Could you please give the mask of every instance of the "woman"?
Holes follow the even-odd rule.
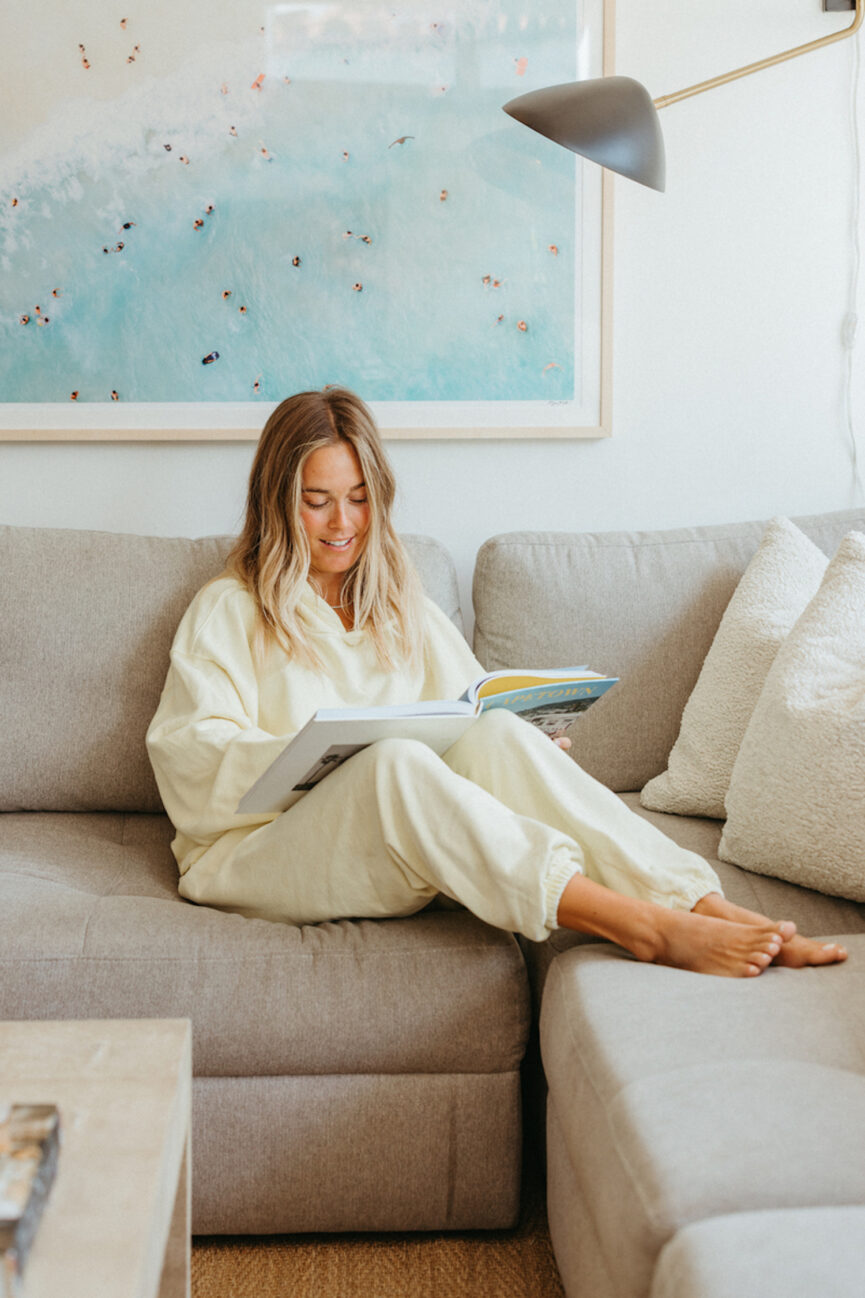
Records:
[[[280,404],[265,426],[251,470],[245,525],[222,575],[199,591],[178,627],[164,691],[146,740],[161,794],[177,833],[173,846],[180,870],[180,893],[189,900],[296,925],[343,918],[409,915],[444,893],[489,923],[541,941],[560,925],[610,939],[641,959],[727,976],[757,976],[773,961],[794,966],[843,960],[844,948],[801,939],[793,926],[733,906],[721,896],[718,878],[703,859],[680,848],[583,771],[540,731],[501,709],[484,714],[442,758],[415,740],[386,740],[361,751],[281,816],[240,816],[234,812],[240,798],[317,708],[456,698],[483,670],[449,619],[426,597],[391,524],[394,479],[369,409],[352,392],[335,387],[296,395]]]

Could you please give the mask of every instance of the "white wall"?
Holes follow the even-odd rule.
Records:
[[[821,511],[859,503],[844,418],[842,324],[847,311],[852,260],[853,150],[850,106],[854,42],[848,40],[662,111],[668,158],[668,190],[664,196],[617,178],[615,185],[615,269],[613,438],[586,442],[390,443],[401,484],[399,527],[445,540],[457,560],[467,608],[473,556],[485,537],[505,530],[649,528]],[[232,531],[239,522],[252,445],[235,443],[146,444],[0,444],[0,522],[184,535]],[[658,96],[846,25],[850,15],[824,15],[820,0],[651,0],[617,0],[617,70],[639,78]],[[856,352],[854,413],[865,419],[861,347]]]

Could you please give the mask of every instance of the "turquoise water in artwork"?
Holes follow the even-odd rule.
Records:
[[[231,42],[204,29],[188,59],[169,67],[143,38],[126,87],[97,102],[90,92],[101,72],[97,57],[82,72],[89,95],[61,102],[54,116],[0,154],[0,398],[5,402],[93,401],[176,402],[275,400],[303,388],[344,382],[372,401],[566,400],[574,397],[576,186],[574,157],[502,115],[501,104],[525,90],[575,78],[576,5],[550,3],[543,18],[524,16],[524,0],[464,0],[451,18],[426,3],[377,8],[356,4],[247,6],[248,35]],[[152,2],[124,7],[124,51],[161,7]]]

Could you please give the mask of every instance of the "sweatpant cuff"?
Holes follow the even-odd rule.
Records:
[[[545,938],[560,927],[557,917],[559,906],[563,892],[567,884],[574,875],[583,873],[581,865],[567,849],[563,848],[554,856],[544,882],[544,891],[546,907],[545,924]]]
[[[724,897],[723,889],[719,879],[711,872],[715,882],[707,879],[696,881],[687,888],[678,893],[671,896],[669,904],[671,909],[693,910],[694,906],[704,897],[711,893],[716,893]]]

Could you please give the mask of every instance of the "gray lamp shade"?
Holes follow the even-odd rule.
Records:
[[[665,189],[665,151],[657,110],[648,92],[642,84],[630,78],[616,76],[551,86],[527,93],[504,104],[504,111],[520,122],[557,143],[613,171],[659,191]]]

